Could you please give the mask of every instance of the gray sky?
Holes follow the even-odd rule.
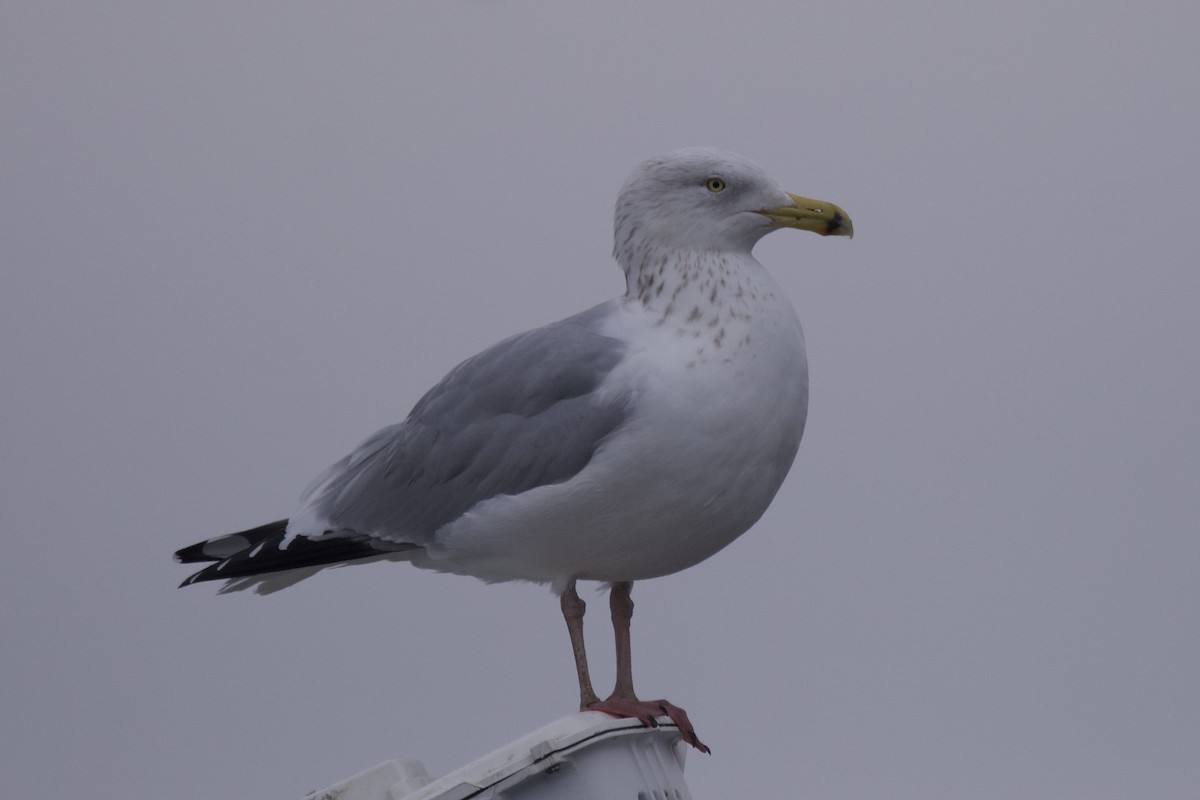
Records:
[[[853,242],[776,232],[755,251],[789,292],[807,329],[812,379],[810,423],[794,469],[771,510],[749,534],[700,567],[635,588],[634,663],[640,691],[685,705],[715,755],[689,758],[687,777],[697,797],[1079,798],[1192,797],[1200,781],[1200,206],[1195,187],[1200,171],[1200,7],[1193,2],[811,3],[479,2],[17,3],[0,9],[0,338],[0,605],[0,796],[296,798],[390,757],[419,757],[438,775],[572,710],[576,695],[568,643],[553,596],[531,585],[494,586],[391,564],[336,570],[269,598],[174,589],[187,572],[169,559],[179,545],[286,516],[309,479],[375,429],[396,420],[453,364],[502,336],[557,319],[619,293],[624,283],[609,257],[612,201],[627,172],[641,159],[688,144],[720,146],[756,159],[789,190],[838,202],[855,218]],[[587,589],[596,683],[611,682],[611,639],[603,602]]]

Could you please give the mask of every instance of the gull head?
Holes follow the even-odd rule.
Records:
[[[614,256],[626,271],[654,255],[670,250],[748,253],[758,240],[774,229],[793,228],[828,235],[853,236],[852,223],[844,211],[835,205],[786,192],[759,167],[738,154],[707,148],[686,148],[644,162],[635,169],[621,189],[616,206],[614,229]]]

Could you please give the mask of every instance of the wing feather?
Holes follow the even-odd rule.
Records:
[[[627,418],[627,398],[602,395],[597,389],[625,352],[624,343],[595,331],[596,310],[509,338],[459,365],[418,402],[404,422],[382,429],[332,468],[314,485],[304,502],[326,529],[302,531],[305,535],[364,535],[422,545],[438,529],[483,500],[569,480],[588,464],[599,447]]]
[[[519,494],[540,486],[567,481],[579,473],[628,416],[628,398],[599,391],[607,375],[623,358],[626,345],[597,331],[608,307],[604,304],[574,317],[506,339],[457,366],[416,404],[405,421],[380,430],[318,478],[305,492],[300,511],[291,519],[204,541],[176,552],[178,561],[216,561],[183,583],[250,576],[343,563],[422,546],[444,525],[490,497]]]

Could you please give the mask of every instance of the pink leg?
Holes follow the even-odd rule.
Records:
[[[598,701],[598,697],[593,690],[588,669],[583,632],[583,619],[587,604],[577,595],[575,581],[571,581],[567,589],[560,598],[560,604],[568,629],[576,667],[580,693],[580,710],[588,710],[589,706]]]
[[[610,606],[614,631],[617,666],[617,676],[613,693],[606,699],[584,704],[587,709],[603,711],[615,716],[636,718],[649,727],[657,727],[656,717],[662,715],[669,717],[690,744],[702,752],[709,753],[710,749],[699,740],[685,711],[665,700],[642,701],[637,698],[633,686],[631,658],[630,626],[634,605],[630,595],[633,582],[614,582],[610,595]],[[582,652],[582,610],[579,624],[581,641],[578,652]]]

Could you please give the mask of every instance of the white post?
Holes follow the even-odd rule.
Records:
[[[584,712],[564,717],[499,749],[433,782],[419,762],[386,762],[324,790],[307,795],[307,800],[533,800],[692,800],[683,776],[687,746],[676,727],[664,716],[658,728],[645,728],[635,720],[614,718],[598,712]]]

